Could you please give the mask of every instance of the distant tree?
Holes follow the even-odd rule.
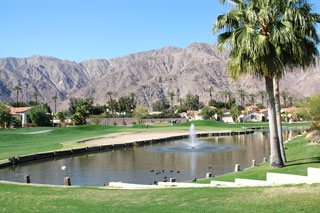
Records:
[[[8,128],[11,124],[13,120],[13,118],[11,114],[10,115],[10,111],[9,108],[5,107],[7,106],[3,104],[0,104],[0,127],[3,128]]]
[[[159,100],[153,104],[152,105],[153,111],[162,111],[170,108],[170,106],[168,102],[163,99],[161,99]]]
[[[245,97],[247,96],[247,92],[243,89],[238,89],[238,91],[237,92],[240,98],[240,102],[242,107],[244,106]]]
[[[38,99],[37,99],[39,95],[36,91],[35,93],[34,91],[33,96],[35,99],[35,103],[37,104],[38,103]]]
[[[181,112],[181,110],[183,106],[184,99],[182,98],[178,98],[178,100],[177,100],[179,103],[179,109]]]
[[[136,108],[133,113],[134,115],[134,119],[135,117],[137,121],[140,125],[145,117],[146,119],[147,114],[148,116],[148,111],[145,107],[141,106],[140,106]]]
[[[231,109],[231,105],[232,91],[228,90],[225,90],[223,93],[225,97],[225,101],[227,97],[228,98],[229,108],[230,109]]]
[[[60,120],[61,123],[62,121],[62,124],[65,120],[66,116],[63,112],[60,112],[56,113],[55,117]]]
[[[16,99],[17,107],[19,107],[19,92],[21,91],[21,87],[17,86],[15,86],[13,90],[16,91]]]
[[[261,89],[258,93],[261,99],[261,103],[263,107],[264,105],[264,100],[266,96],[266,91],[262,90]]]
[[[54,112],[56,115],[56,102],[58,97],[57,96],[53,96],[52,99],[54,102]]]
[[[241,111],[237,105],[233,104],[231,108],[231,111],[230,111],[233,121],[237,123],[238,122],[238,118],[240,114],[241,116]]]
[[[250,103],[251,105],[255,105],[255,99],[256,95],[254,93],[250,93],[249,95],[250,99]]]
[[[69,105],[68,110],[71,115],[76,113],[76,109],[78,104],[79,104],[84,100],[80,98],[70,98],[69,101]]]
[[[203,107],[200,114],[203,118],[205,120],[211,120],[213,119],[216,112],[217,111],[207,106],[206,106],[204,107]]]
[[[173,102],[175,94],[173,92],[169,92],[168,94],[170,98],[171,104],[171,109],[173,113]]]
[[[136,97],[135,93],[131,92],[130,95],[131,100],[130,98],[131,105],[130,103],[131,107],[131,110],[134,110],[136,108],[136,104],[137,104],[135,100],[135,95]]]
[[[50,126],[51,124],[51,120],[52,118],[50,114],[47,114],[46,109],[38,105],[39,106],[32,107],[30,110],[29,115],[32,122],[34,124],[38,126]]]
[[[209,93],[210,99],[208,103],[208,104],[210,107],[209,103],[212,102],[213,98],[212,100],[212,94],[214,90],[211,86],[210,89],[209,87],[206,91]]]
[[[281,98],[282,97],[284,106],[286,109],[287,105],[287,99],[289,95],[290,94],[286,91],[282,91],[280,94]]]

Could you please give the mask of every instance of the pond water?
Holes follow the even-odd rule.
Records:
[[[252,134],[233,136],[223,136],[207,138],[201,138],[196,142],[205,148],[201,151],[183,151],[179,150],[188,140],[178,141],[140,147],[135,147],[124,149],[79,155],[53,159],[40,160],[0,169],[0,176],[1,180],[23,182],[24,175],[29,174],[31,178],[31,182],[45,184],[62,185],[64,177],[70,177],[73,185],[78,185],[99,186],[106,185],[110,182],[119,181],[128,183],[151,184],[174,177],[180,182],[190,180],[196,178],[204,178],[206,173],[210,172],[215,176],[233,172],[235,164],[240,164],[242,169],[251,166],[253,159],[258,165],[262,162],[264,157],[269,158],[269,152],[268,132],[256,132]],[[284,138],[292,137],[299,134],[303,130],[295,129],[286,129],[284,132]]]

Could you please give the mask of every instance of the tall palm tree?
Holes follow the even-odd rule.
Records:
[[[286,109],[287,105],[287,99],[289,95],[290,94],[286,91],[282,91],[280,94],[281,98],[282,97],[284,106]]]
[[[184,101],[184,99],[182,98],[178,98],[177,101],[178,101],[180,106],[179,105],[180,111],[182,109],[182,105]]]
[[[292,107],[293,105],[293,101],[295,99],[291,96],[288,97],[289,106]]]
[[[266,95],[266,92],[263,90],[261,90],[257,93],[260,95],[261,101],[262,106],[264,106],[264,99]]]
[[[241,105],[243,108],[244,104],[245,98],[247,96],[247,92],[243,89],[238,89],[237,92],[240,98]]]
[[[109,90],[106,94],[107,98],[108,96],[111,102],[112,101],[112,97],[113,93],[110,91]]]
[[[215,90],[211,87],[206,90],[209,94],[210,96],[210,101],[208,102],[212,102],[212,92]],[[208,103],[208,105],[209,105],[209,104]]]
[[[37,99],[39,94],[36,92],[35,93],[34,91],[33,96],[35,99],[35,104],[39,103],[38,102],[38,100]]]
[[[250,103],[251,105],[255,105],[255,100],[256,94],[252,93],[248,94],[248,95],[250,98]]]
[[[281,156],[277,129],[276,116],[274,97],[274,88],[273,77],[282,75],[285,67],[306,67],[314,64],[317,53],[316,45],[319,41],[316,31],[315,24],[320,21],[320,16],[311,12],[312,8],[305,0],[284,0],[280,1],[276,0],[229,0],[233,8],[226,14],[218,16],[213,28],[214,32],[222,31],[218,39],[220,48],[228,44],[231,49],[227,65],[227,69],[231,75],[235,79],[245,73],[263,77],[265,80],[269,112],[270,144],[271,150],[270,167],[283,167],[283,162]],[[220,0],[224,5],[226,0]]]
[[[171,109],[173,113],[173,102],[175,94],[173,92],[169,92],[168,94],[170,98],[171,102]]]
[[[131,108],[131,110],[134,110],[136,106],[135,99],[135,95],[136,97],[135,93],[131,92],[130,95],[130,100],[131,104],[130,102]]]
[[[21,87],[17,86],[16,85],[13,89],[15,92],[16,90],[16,106],[19,107],[19,92],[21,91]]]
[[[53,96],[52,99],[53,100],[55,105],[54,106],[54,112],[56,115],[56,102],[58,97],[57,96]]]

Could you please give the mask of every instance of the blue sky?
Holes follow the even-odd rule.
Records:
[[[0,18],[1,22],[0,35],[0,57],[29,57],[33,55],[45,55],[79,62],[83,60],[94,58],[102,58],[107,59],[124,56],[131,53],[161,48],[165,46],[177,46],[183,48],[195,42],[215,43],[211,31],[215,19],[218,15],[223,13],[227,10],[219,5],[219,0],[144,0],[41,0],[0,0]],[[316,12],[320,13],[320,0],[309,1],[316,7]]]

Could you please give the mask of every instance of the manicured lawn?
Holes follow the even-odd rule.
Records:
[[[309,185],[289,186],[275,187],[221,188],[185,189],[134,190],[114,190],[80,187],[73,188],[43,187],[26,186],[6,184],[0,184],[0,212],[291,212],[318,212],[320,199],[319,193],[320,189],[320,184]]]

